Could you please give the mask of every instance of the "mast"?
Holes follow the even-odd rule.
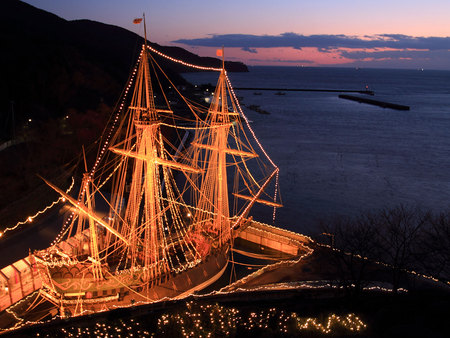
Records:
[[[144,39],[145,37],[144,44],[146,51],[147,49],[147,39],[146,28],[145,13],[143,13],[144,29]]]
[[[276,208],[281,207],[281,203],[264,199],[268,195],[265,191],[271,180],[278,174],[278,169],[273,170],[260,160],[244,131],[235,97],[231,93],[225,68],[224,55],[224,47],[217,51],[217,56],[222,56],[222,66],[216,88],[205,121],[199,121],[199,126],[195,138],[191,144],[193,148],[193,158],[203,165],[204,173],[197,196],[197,211],[195,216],[197,224],[201,224],[206,231],[212,230],[219,240],[220,246],[233,239],[231,232],[240,228],[253,205],[259,203]],[[235,168],[233,183],[229,179],[227,172],[231,166]],[[229,195],[233,189],[234,202],[232,211],[230,210]],[[260,173],[254,173],[249,169],[256,169]],[[246,162],[252,159],[256,159],[248,164]],[[245,201],[240,204],[237,199]],[[202,153],[196,154],[201,149]],[[255,145],[259,144],[256,139]]]
[[[222,123],[223,125],[217,130],[218,158],[218,197],[217,199],[218,203],[217,210],[218,218],[217,220],[220,233],[220,237],[221,241],[228,239],[228,219],[229,215],[228,196],[228,190],[226,166],[226,155],[228,131],[229,127],[225,125],[229,123],[228,112],[226,86],[226,77],[224,65],[224,49],[222,46],[222,68],[219,81],[221,108],[221,114],[217,114],[217,123]]]
[[[136,151],[138,155],[135,158],[134,171],[132,179],[132,188],[127,209],[128,214],[128,218],[131,222],[132,246],[131,250],[132,254],[131,261],[132,267],[142,264],[146,267],[151,266],[155,266],[154,262],[158,260],[157,240],[158,224],[158,198],[159,194],[158,187],[159,175],[155,159],[161,151],[158,141],[160,131],[158,123],[158,119],[155,107],[153,91],[150,74],[147,44],[145,39],[143,54],[137,81],[138,88],[135,94],[136,103],[133,104],[135,115],[133,119],[134,127],[136,131]],[[138,263],[139,249],[138,232],[143,232],[143,262]],[[153,269],[146,269],[145,274],[148,279],[155,277],[156,271]],[[135,208],[141,204],[141,191],[144,191],[143,211]],[[140,223],[142,220],[145,225],[142,230]]]
[[[103,278],[101,268],[100,258],[98,248],[98,241],[96,227],[93,217],[88,217],[89,221],[90,245],[90,249],[92,265],[92,270],[95,280],[100,280]],[[89,187],[89,181],[90,181],[88,172],[84,176],[83,182],[85,186],[85,191],[87,203],[88,210],[92,213],[92,206],[91,195]]]
[[[118,186],[117,201],[121,200],[124,195],[124,181],[130,182],[130,188],[124,215],[124,225],[121,230],[124,237],[128,238],[130,245],[126,250],[125,260],[129,261],[132,269],[143,267],[144,280],[149,282],[155,280],[170,268],[174,269],[180,266],[190,264],[199,256],[192,244],[181,243],[187,231],[179,208],[167,200],[179,200],[177,187],[171,171],[175,169],[179,171],[197,174],[201,173],[200,169],[172,160],[165,148],[165,140],[161,131],[160,110],[156,109],[150,71],[156,71],[149,62],[153,62],[145,39],[140,63],[138,67],[133,94],[128,110],[131,118],[124,141],[110,146],[109,150],[125,159],[132,165],[132,169],[128,171],[126,166],[121,168],[118,176],[122,178]],[[176,246],[182,246],[180,250],[185,257],[181,260],[177,251]],[[173,260],[170,256],[168,250],[172,250]],[[144,14],[144,28],[146,23]]]
[[[202,179],[198,204],[198,209],[212,212],[212,217],[207,213],[197,211],[197,223],[202,224],[210,231],[214,232],[219,240],[219,244],[222,245],[230,239],[230,214],[228,198],[228,183],[226,154],[233,150],[228,149],[228,135],[231,124],[230,116],[235,113],[228,111],[226,77],[226,72],[224,66],[223,48],[222,51],[222,68],[210,107],[205,121],[210,130],[203,132],[200,127],[195,140],[192,144],[196,149],[203,149],[205,158],[203,160],[205,173]]]

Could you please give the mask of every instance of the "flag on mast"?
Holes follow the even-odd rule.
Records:
[[[141,18],[135,18],[133,21],[134,24],[138,24],[142,22],[143,19]]]
[[[216,56],[223,56],[223,50],[221,49],[217,49],[216,52]]]

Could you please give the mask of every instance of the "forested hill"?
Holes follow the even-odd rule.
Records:
[[[0,62],[0,112],[3,117],[9,114],[14,106],[16,124],[21,124],[29,118],[45,119],[63,116],[70,109],[81,111],[96,108],[101,101],[110,106],[114,105],[128,77],[131,68],[134,64],[144,40],[136,34],[120,27],[87,20],[68,21],[49,13],[17,0],[0,0],[0,41],[1,45]],[[167,47],[151,44],[157,49],[171,56],[196,64],[218,67],[220,59],[199,57],[179,47]],[[182,66],[165,60],[157,59],[176,84],[185,81],[176,73],[189,70]],[[228,62],[225,67],[230,71],[247,71],[247,67],[242,63]]]

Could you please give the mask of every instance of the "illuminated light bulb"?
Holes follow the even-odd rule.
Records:
[[[29,218],[28,216],[27,221],[31,223],[33,220],[30,216]]]

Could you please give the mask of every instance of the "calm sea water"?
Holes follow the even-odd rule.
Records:
[[[253,122],[252,127],[274,161],[280,168],[281,191],[284,207],[278,210],[276,224],[285,228],[310,234],[320,231],[317,226],[317,220],[339,215],[355,215],[363,211],[403,205],[430,208],[436,211],[448,209],[450,201],[450,71],[315,68],[251,67],[249,73],[229,73],[233,87],[265,87],[363,90],[367,86],[375,92],[375,99],[411,106],[411,111],[397,111],[340,99],[337,93],[287,92],[281,96],[269,91],[260,91],[261,95],[254,95],[254,91],[237,91],[247,117]],[[188,73],[184,78],[193,83],[217,83],[217,73]],[[253,104],[271,113],[265,116],[244,107]],[[268,218],[260,221],[272,222]]]

